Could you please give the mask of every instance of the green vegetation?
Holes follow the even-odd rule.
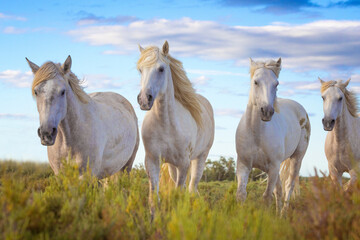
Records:
[[[148,202],[148,183],[143,166],[138,166],[129,174],[120,174],[100,183],[87,172],[80,181],[77,167],[65,162],[64,171],[58,176],[54,176],[48,164],[24,163],[9,161],[0,161],[0,205],[2,209],[0,213],[0,239],[360,239],[360,183],[350,192],[346,193],[332,184],[328,178],[301,179],[301,195],[292,201],[287,218],[281,218],[276,215],[273,205],[265,208],[261,196],[267,184],[260,181],[250,181],[248,187],[248,199],[244,205],[235,201],[236,181],[226,181],[201,182],[199,188],[199,196],[190,194],[183,190],[174,188],[165,166],[162,170],[159,197],[157,202],[155,219],[151,223]]]

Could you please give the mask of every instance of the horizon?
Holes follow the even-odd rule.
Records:
[[[2,92],[0,99],[0,159],[27,160],[47,162],[46,147],[41,145],[37,133],[39,122],[36,104],[31,94],[32,73],[24,57],[40,66],[47,61],[63,63],[69,54],[72,58],[72,72],[86,82],[85,92],[111,91],[121,94],[130,101],[136,112],[140,129],[145,112],[140,110],[136,99],[140,89],[140,76],[135,66],[139,56],[138,43],[143,47],[151,45],[161,47],[166,39],[169,43],[171,56],[181,61],[188,76],[197,92],[207,98],[213,106],[215,117],[215,139],[208,158],[218,160],[220,156],[236,158],[235,141],[236,128],[246,108],[250,86],[249,59],[257,60],[282,58],[282,69],[279,76],[278,97],[292,99],[300,103],[308,113],[311,125],[310,143],[300,171],[301,176],[314,176],[314,169],[328,173],[327,162],[324,151],[326,133],[322,126],[323,109],[318,77],[326,81],[351,78],[348,88],[359,95],[360,88],[360,2],[355,0],[341,1],[312,1],[304,0],[275,2],[264,0],[258,1],[236,0],[158,1],[145,2],[137,1],[128,2],[108,1],[39,1],[29,4],[17,0],[0,4],[0,41],[3,57],[0,61],[0,88]],[[134,164],[143,164],[145,155],[142,140]]]

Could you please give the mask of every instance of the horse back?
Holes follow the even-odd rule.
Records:
[[[279,114],[285,117],[288,116],[297,119],[301,128],[305,127],[306,122],[307,123],[311,124],[309,122],[308,115],[306,111],[302,105],[297,102],[293,100],[287,99],[278,98],[277,101],[278,102]]]
[[[127,112],[137,120],[137,118],[134,110],[131,104],[126,98],[119,94],[112,92],[97,92],[89,94],[90,96],[95,102],[107,105],[118,110],[122,112],[126,111]]]

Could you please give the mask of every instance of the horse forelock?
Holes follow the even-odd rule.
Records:
[[[270,60],[266,61],[261,61],[253,62],[250,67],[250,75],[252,79],[254,75],[254,74],[257,69],[264,68],[271,70],[276,76],[278,79],[281,70],[281,66],[279,66],[277,62],[273,60]]]
[[[145,67],[151,67],[155,65],[159,59],[163,62],[167,64],[169,64],[169,61],[165,55],[161,53],[159,48],[155,46],[149,46],[142,51],[139,59],[137,63],[137,69],[140,70],[140,68]]]
[[[81,102],[86,103],[88,102],[90,98],[84,91],[82,85],[81,87],[82,82],[77,78],[75,74],[70,71],[69,73],[65,74],[62,69],[60,63],[56,64],[52,62],[48,62],[44,63],[35,74],[34,77],[32,85],[32,93],[33,97],[35,95],[35,91],[34,90],[37,85],[48,80],[56,78],[56,76],[61,75],[67,82],[68,83],[75,94],[79,99]]]

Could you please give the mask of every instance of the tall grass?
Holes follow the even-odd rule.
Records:
[[[355,187],[352,192],[344,193],[325,178],[315,178],[302,185],[302,195],[292,202],[287,219],[276,216],[274,206],[264,207],[261,197],[266,185],[256,182],[250,182],[248,188],[248,198],[244,205],[235,202],[236,182],[200,182],[199,195],[190,194],[182,189],[175,189],[171,182],[166,168],[162,170],[159,196],[156,199],[156,213],[152,223],[148,203],[148,181],[142,169],[136,168],[129,174],[119,174],[111,178],[105,186],[86,172],[80,181],[77,167],[67,163],[61,174],[55,177],[47,164],[22,163],[3,161],[0,165],[0,205],[2,209],[0,213],[0,239],[335,239],[358,239],[360,228],[359,186]]]

